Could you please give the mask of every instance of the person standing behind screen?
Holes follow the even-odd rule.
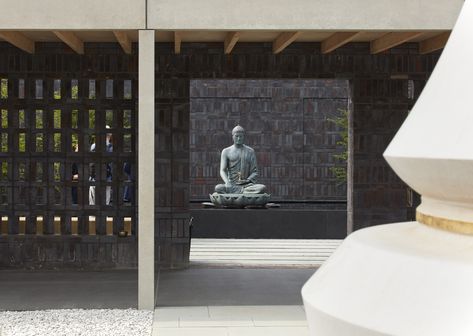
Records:
[[[95,185],[91,185],[89,187],[89,205],[95,205],[96,203],[96,192],[95,194],[96,189]],[[95,184],[96,179],[95,168],[95,163],[89,163],[89,182],[91,182]],[[90,147],[90,152],[95,152],[96,147],[95,138],[94,138],[92,143]]]
[[[125,162],[123,166],[123,171],[127,179],[124,181],[129,183],[125,183],[123,197],[123,202],[128,203],[132,202],[131,201],[132,196],[131,195],[132,191],[131,187],[130,182],[132,182],[131,173],[131,165],[129,162]]]
[[[109,153],[113,152],[113,140],[112,133],[107,133],[106,138],[106,151]],[[110,162],[106,164],[106,182],[108,183],[112,182],[112,163]],[[106,205],[111,205],[112,201],[113,201],[112,196],[112,186],[108,185],[106,187]],[[111,127],[107,125],[106,128],[108,129]]]
[[[71,167],[72,173],[72,185],[71,190],[72,204],[77,206],[78,202],[78,189],[77,185],[79,177],[78,170],[78,166],[76,162],[74,162]],[[77,153],[78,151],[78,145],[73,145],[73,151]]]

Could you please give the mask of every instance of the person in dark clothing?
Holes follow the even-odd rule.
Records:
[[[78,188],[77,186],[79,178],[78,165],[75,161],[71,166],[72,179],[71,196],[73,205],[77,205],[78,203]],[[73,145],[73,150],[74,152],[78,152],[78,145]]]
[[[95,163],[89,163],[89,205],[95,205],[96,203],[96,188],[95,184],[96,178],[95,167]],[[95,142],[95,138],[93,138],[93,142],[90,146],[90,152],[95,152],[96,143]]]
[[[130,184],[132,180],[131,175],[131,165],[129,162],[125,162],[123,166],[123,171],[126,176],[125,184],[124,189],[123,198],[123,202],[128,203],[130,203],[132,198],[132,188]]]
[[[106,138],[106,149],[107,153],[112,153],[113,151],[113,138],[112,133],[107,133]],[[106,165],[106,181],[107,183],[112,182],[113,168],[112,162],[108,162]],[[107,184],[106,189],[106,205],[111,205],[113,201],[112,192],[112,186]],[[111,128],[107,124],[107,129]]]

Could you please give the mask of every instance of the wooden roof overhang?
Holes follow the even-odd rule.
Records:
[[[348,43],[355,42],[369,42],[371,53],[375,55],[407,42],[419,43],[419,53],[425,54],[444,48],[451,31],[317,31],[313,30],[299,31],[212,31],[156,31],[156,41],[174,43],[175,54],[180,54],[182,43],[199,42],[214,42],[221,43],[224,54],[230,54],[235,46],[240,42],[267,43],[272,43],[275,55],[281,52],[293,42],[316,42],[321,43],[321,52],[325,54],[332,52]],[[125,53],[130,54],[132,50],[132,42],[138,42],[138,30],[106,31],[89,31],[85,30],[75,31],[8,31],[0,30],[0,41],[5,41],[29,53],[35,53],[35,42],[63,42],[78,54],[84,54],[84,42],[114,42],[119,44]]]

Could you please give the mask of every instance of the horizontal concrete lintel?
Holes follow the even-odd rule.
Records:
[[[40,1],[20,0],[0,0],[2,15],[0,22],[0,30],[128,30],[145,29],[168,30],[217,30],[221,31],[262,30],[288,31],[295,30],[348,31],[401,31],[406,30],[429,31],[451,30],[463,4],[463,0],[333,0],[290,0],[240,0],[236,6],[232,0],[148,0],[146,10],[146,0],[103,0],[99,1],[85,0],[44,0]]]
[[[148,28],[160,30],[298,30],[326,30],[337,31],[341,30],[388,31],[417,30],[452,30],[464,0],[395,0],[335,0],[331,1],[321,0],[297,0],[293,1],[281,0],[240,0],[236,6],[232,0],[148,0]]]
[[[145,0],[102,0],[98,1],[90,0],[43,0],[39,1],[23,0],[0,0],[0,6],[2,14],[2,18],[0,21],[0,30],[115,30],[144,29],[146,22],[146,7]]]

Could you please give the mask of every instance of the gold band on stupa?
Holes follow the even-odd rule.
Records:
[[[416,210],[416,218],[417,222],[436,228],[448,231],[457,233],[473,235],[473,222],[469,222],[444,218],[430,215],[424,214]]]

